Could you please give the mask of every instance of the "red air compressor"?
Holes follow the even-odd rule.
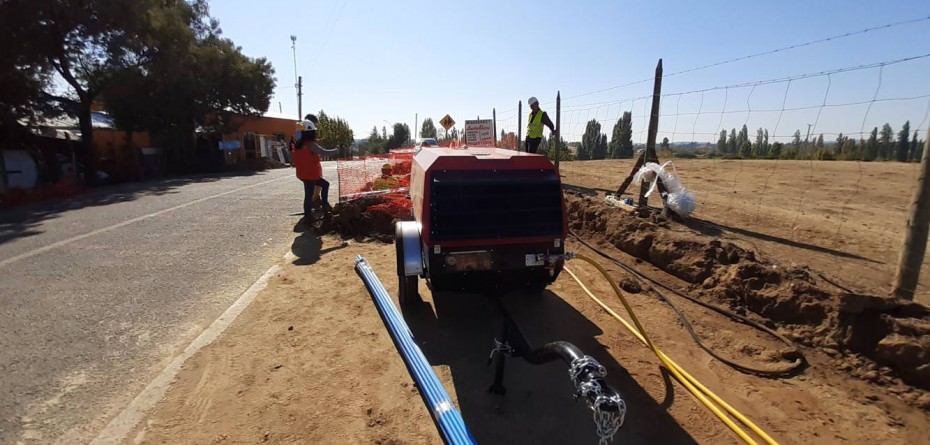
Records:
[[[405,306],[418,299],[418,277],[423,276],[433,291],[454,290],[477,292],[504,292],[522,289],[538,293],[556,279],[563,266],[564,243],[567,232],[567,219],[558,170],[545,156],[489,147],[474,147],[462,149],[423,147],[413,156],[410,191],[415,221],[397,222],[395,241],[400,303]]]

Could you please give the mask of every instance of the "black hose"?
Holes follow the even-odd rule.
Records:
[[[652,290],[658,297],[662,301],[670,306],[684,326],[686,330],[698,346],[714,358],[732,368],[742,372],[770,378],[794,375],[803,369],[806,363],[804,356],[792,341],[764,325],[741,315],[705,302],[663,284],[645,275],[634,268],[623,263],[589,243],[573,231],[569,231],[571,235],[588,248],[616,265],[628,273],[653,285]],[[756,368],[738,363],[721,356],[704,344],[695,331],[691,323],[680,309],[656,288],[660,288],[703,307],[718,313],[738,322],[749,326],[766,333],[789,346],[791,350],[784,355],[794,357],[794,361],[785,368],[773,370]]]
[[[537,349],[522,353],[522,357],[531,364],[543,364],[558,360],[561,360],[567,364],[572,382],[576,389],[576,396],[583,398],[591,409],[597,411],[619,413],[625,413],[626,407],[621,394],[606,383],[606,369],[592,357],[585,355],[578,347],[568,342],[555,340]],[[620,423],[624,414],[620,414]]]
[[[581,358],[585,355],[581,350],[572,344],[564,341],[556,341],[547,344],[540,348],[522,354],[523,358],[528,362],[532,364],[543,364],[554,361],[559,359],[563,360],[566,364],[571,365],[573,361]]]

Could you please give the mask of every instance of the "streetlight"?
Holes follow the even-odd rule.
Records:
[[[296,44],[297,36],[295,35],[289,35],[292,42],[292,48],[294,65],[295,85],[297,90],[298,108],[298,121],[303,120],[302,111],[302,77],[298,76],[297,71]]]

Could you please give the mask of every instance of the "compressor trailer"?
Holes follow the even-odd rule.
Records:
[[[490,295],[499,303],[501,294],[520,290],[538,294],[558,277],[566,259],[564,244],[567,233],[567,216],[557,168],[544,156],[488,147],[457,149],[424,146],[416,152],[412,160],[410,193],[415,221],[397,222],[395,229],[395,244],[399,287],[398,300],[402,308],[411,309],[422,302],[418,293],[419,278],[424,277],[432,292],[453,291]],[[506,310],[500,305],[503,324],[500,338],[496,338],[488,363],[494,363],[494,379],[488,391],[500,395],[506,394],[503,381],[506,357],[521,358],[534,365],[562,360],[567,366],[576,398],[583,400],[593,414],[601,444],[608,443],[623,423],[626,406],[620,395],[606,383],[606,368],[572,344],[561,341],[550,342],[536,349],[530,346]],[[419,384],[436,386],[437,379],[419,349],[410,347],[412,334],[370,268],[360,258],[355,268],[365,282],[408,368]],[[457,422],[463,422],[457,413],[452,424],[432,413],[446,443],[474,443],[470,434],[461,442],[452,439],[460,430]],[[447,394],[437,390],[436,394],[420,391],[428,407],[446,404]]]
[[[567,219],[558,171],[545,156],[489,147],[458,149],[423,147],[413,156],[410,192],[415,220],[397,223],[395,237],[400,304],[406,306],[418,301],[418,277],[423,276],[432,291],[504,292],[522,289],[538,293],[556,279],[563,267],[564,241],[567,234]]]

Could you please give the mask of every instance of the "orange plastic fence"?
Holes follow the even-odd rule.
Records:
[[[409,188],[411,163],[414,152],[412,148],[392,150],[389,154],[373,155],[348,159],[337,160],[337,169],[339,180],[339,187],[340,201],[349,200],[375,195],[398,194],[406,195]]]

